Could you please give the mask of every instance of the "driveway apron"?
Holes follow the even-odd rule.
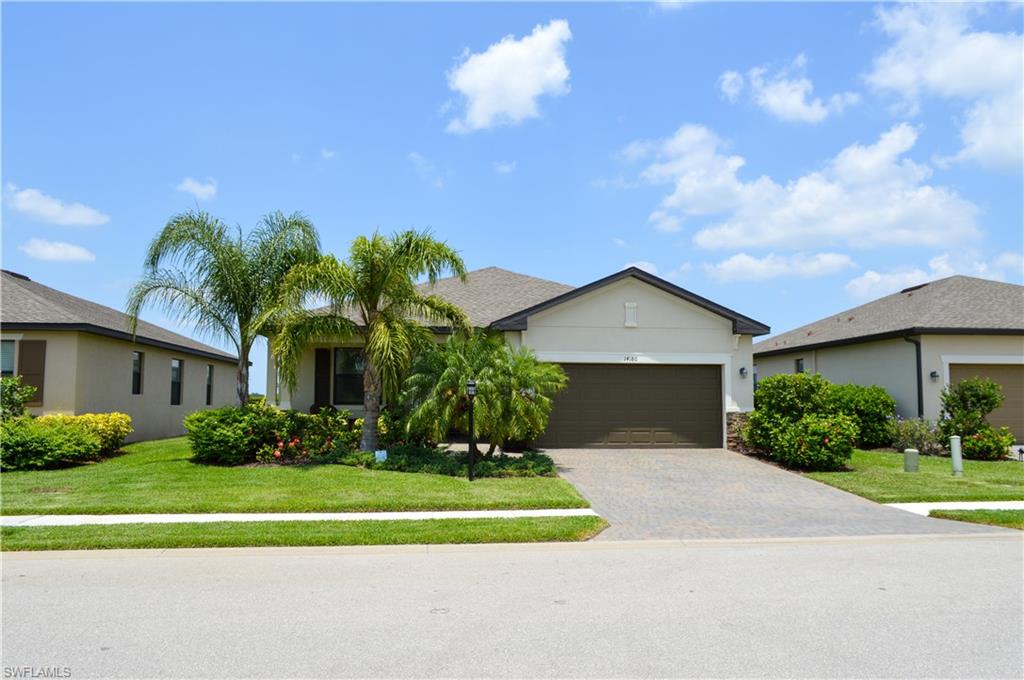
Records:
[[[723,449],[667,450],[645,450],[551,449],[546,452],[553,457],[562,476],[575,486],[611,525],[594,540],[802,537],[947,533],[1001,533],[1004,529],[924,517],[881,505],[743,455]]]

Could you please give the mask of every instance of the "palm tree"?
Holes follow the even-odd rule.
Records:
[[[233,345],[238,355],[237,394],[240,406],[247,405],[249,396],[249,355],[257,336],[269,336],[278,328],[283,312],[280,290],[286,274],[296,265],[314,262],[320,255],[319,237],[312,223],[298,212],[287,216],[278,211],[264,216],[247,236],[202,211],[194,210],[173,216],[150,245],[144,264],[144,275],[129,293],[127,312],[131,318],[131,333],[135,335],[140,312],[147,303],[154,302],[178,320],[190,325],[199,333],[214,339],[225,339]]]
[[[432,283],[449,271],[465,280],[465,267],[459,255],[445,243],[433,239],[429,233],[409,230],[385,237],[376,232],[371,237],[357,237],[351,245],[347,261],[341,262],[331,255],[323,256],[313,263],[296,266],[286,278],[283,296],[292,311],[273,340],[273,350],[283,383],[292,390],[296,383],[296,371],[308,344],[316,338],[354,336],[362,338],[364,350],[364,421],[361,444],[362,450],[375,450],[378,443],[377,421],[383,401],[397,398],[399,387],[418,349],[433,343],[433,335],[425,323],[445,323],[460,333],[468,330],[468,321],[460,308],[437,296],[422,294],[417,288],[417,281],[424,277]],[[307,310],[305,304],[315,299],[327,299],[326,310]]]
[[[553,396],[567,385],[567,376],[558,364],[540,362],[529,348],[510,348],[499,333],[478,331],[470,337],[452,337],[444,344],[430,349],[419,357],[405,385],[403,398],[410,411],[408,426],[413,431],[423,431],[436,440],[442,440],[452,428],[468,428],[468,398],[465,392],[466,381],[472,377],[478,383],[475,404],[475,427],[481,439],[489,442],[488,456],[511,441],[529,441],[544,432],[553,404]]]

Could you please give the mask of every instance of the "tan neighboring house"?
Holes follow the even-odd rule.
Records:
[[[906,417],[922,416],[935,421],[940,415],[940,392],[948,385],[973,376],[990,377],[1002,385],[1006,399],[1004,405],[989,417],[994,425],[1011,427],[1018,441],[1024,441],[1024,286],[964,276],[954,276],[909,288],[757,343],[754,348],[758,379],[781,373],[816,372],[835,383],[875,384],[885,388],[895,398],[899,415]]]
[[[501,331],[509,345],[533,348],[540,360],[562,364],[570,378],[568,388],[557,396],[547,431],[539,443],[551,447],[721,447],[725,445],[726,415],[753,409],[752,338],[770,332],[767,326],[637,268],[630,268],[578,288],[493,267],[470,272],[466,284],[453,277],[420,287],[424,293],[437,294],[464,309],[474,327]],[[290,393],[280,387],[272,355],[268,356],[268,386],[277,386],[279,404],[302,410],[331,405],[361,414],[363,407],[361,348],[355,339],[335,338],[313,344],[299,367],[297,388]],[[439,337],[449,332],[440,327]]]
[[[157,439],[183,434],[182,418],[193,411],[236,402],[236,358],[222,351],[141,320],[134,343],[128,331],[129,316],[114,309],[50,288],[19,274],[3,270],[0,289],[0,367],[4,376],[20,374],[24,383],[36,387],[35,401],[28,406],[31,414],[124,412],[131,416],[135,430],[129,440]]]

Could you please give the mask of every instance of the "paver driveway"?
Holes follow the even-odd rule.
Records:
[[[1007,531],[997,528],[929,518],[890,508],[742,455],[722,449],[677,450],[607,450],[555,449],[546,451],[553,457],[562,475],[574,485],[611,524],[596,540],[688,538],[745,538],[937,533],[977,533]]]

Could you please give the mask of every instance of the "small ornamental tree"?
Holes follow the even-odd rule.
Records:
[[[995,428],[988,422],[987,417],[990,413],[1001,406],[1005,398],[998,383],[988,378],[974,377],[946,387],[941,394],[942,409],[938,426],[944,442],[948,443],[949,438],[955,435],[961,437],[963,454],[966,458],[993,460],[1003,458],[1015,439],[1007,427]]]

